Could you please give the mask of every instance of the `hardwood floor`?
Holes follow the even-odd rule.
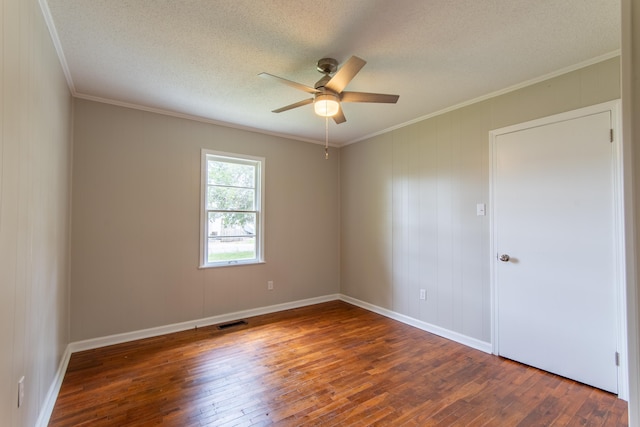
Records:
[[[77,353],[72,356],[51,419],[50,426],[141,426],[161,424],[171,426],[487,426],[627,426],[627,404],[613,395],[506,359],[480,352],[340,301],[335,301],[308,307],[246,319],[248,324],[222,330],[208,327]]]

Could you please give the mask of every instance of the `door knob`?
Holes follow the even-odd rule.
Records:
[[[510,260],[510,256],[507,254],[503,254],[499,256],[499,260],[504,262],[508,262]]]

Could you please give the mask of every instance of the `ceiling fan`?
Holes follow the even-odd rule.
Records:
[[[322,58],[317,63],[317,70],[325,75],[316,82],[313,88],[299,83],[263,72],[258,76],[285,84],[313,95],[313,97],[299,102],[282,107],[271,112],[278,113],[313,103],[315,112],[322,117],[332,117],[338,125],[346,121],[340,102],[396,103],[400,95],[342,91],[367,62],[357,56],[353,56],[338,70],[338,61],[332,58]]]

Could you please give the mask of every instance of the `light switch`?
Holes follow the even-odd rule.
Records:
[[[476,210],[477,216],[485,216],[486,214],[486,205],[483,203],[479,203],[477,204],[477,208]]]

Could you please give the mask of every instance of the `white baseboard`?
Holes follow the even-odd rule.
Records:
[[[410,317],[342,294],[329,295],[247,310],[224,314],[201,319],[125,333],[70,343],[67,347],[39,415],[36,427],[46,427],[49,422],[70,358],[73,353],[141,339],[154,337],[162,335],[226,322],[239,319],[273,313],[290,309],[298,308],[330,301],[340,300],[409,325],[475,349],[488,353],[492,352],[491,343],[484,342]]]
[[[68,345],[65,350],[51,385],[48,391],[40,411],[35,427],[47,427],[57,399],[69,362],[72,352],[70,346]]]
[[[154,337],[171,333],[217,324],[249,317],[263,315],[325,302],[339,299],[339,294],[334,294],[263,307],[235,312],[184,322],[141,330],[75,342],[70,344],[72,354],[73,353],[141,339]]]
[[[362,308],[390,318],[431,333],[475,349],[491,354],[492,352],[492,344],[450,330],[419,320],[369,303],[341,294],[339,299]]]
[[[73,353],[141,339],[154,337],[162,335],[226,322],[243,318],[262,315],[317,304],[334,300],[341,300],[346,302],[426,331],[487,353],[493,353],[491,344],[399,313],[381,307],[341,294],[329,295],[247,310],[240,311],[179,323],[130,332],[75,342],[69,344],[70,352]]]

